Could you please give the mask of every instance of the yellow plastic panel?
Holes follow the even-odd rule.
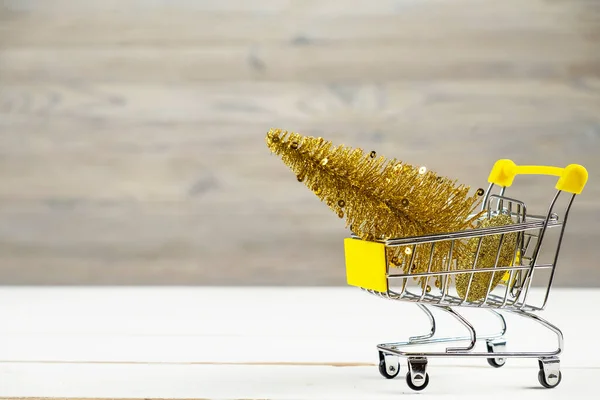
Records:
[[[351,238],[346,238],[344,242],[346,267],[347,283],[352,286],[373,290],[384,293],[388,291],[388,287],[386,273],[386,265],[385,246],[381,243],[365,241]]]
[[[560,177],[555,187],[558,190],[569,192],[575,194],[580,194],[583,190],[587,182],[588,176],[588,172],[583,166],[576,164],[571,164],[564,168],[548,166],[517,166],[512,160],[502,159],[495,163],[488,177],[488,182],[497,185],[510,188],[516,175],[550,175]]]
[[[513,260],[512,266],[517,266],[521,265],[521,253],[518,249],[515,258],[514,262]],[[504,275],[502,279],[505,283],[509,283],[508,282],[510,278],[510,272],[511,271],[507,270]]]

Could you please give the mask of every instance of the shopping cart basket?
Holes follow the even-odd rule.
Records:
[[[481,218],[489,220],[500,215],[510,218],[511,223],[442,234],[377,241],[360,239],[354,233],[344,240],[347,281],[349,285],[358,287],[374,295],[389,299],[415,303],[428,317],[431,328],[428,334],[410,337],[407,341],[379,344],[379,371],[386,378],[395,378],[400,372],[399,357],[407,358],[408,370],[405,381],[412,390],[423,390],[430,380],[427,371],[428,357],[484,357],[492,367],[502,367],[508,358],[537,358],[539,366],[538,381],[546,388],[554,388],[562,381],[558,356],[563,350],[563,335],[559,328],[535,314],[545,308],[550,293],[561,243],[564,233],[570,208],[576,195],[581,193],[587,181],[587,171],[583,166],[573,164],[564,168],[537,166],[518,166],[510,160],[500,160],[495,163],[488,179],[489,186],[483,197]],[[544,352],[507,351],[505,338],[506,322],[500,310],[530,319],[553,332],[559,342],[556,349]],[[557,190],[545,215],[540,216],[529,214],[525,203],[506,196],[506,188],[511,186],[516,175],[558,175]],[[484,308],[498,318],[500,329],[493,334],[481,335],[467,319],[456,311],[456,307]],[[436,322],[432,311],[437,309],[452,315],[468,332],[468,336],[435,338]],[[453,251],[466,242],[473,245],[472,264],[467,265],[456,260]],[[438,343],[466,341],[468,345],[429,351],[409,351],[419,346],[432,347]],[[415,274],[413,264],[417,252],[429,251],[429,265]],[[434,252],[437,248],[444,250],[443,267],[434,267]],[[536,303],[529,292],[532,286],[542,286],[542,295]],[[390,260],[389,251],[405,252],[404,261]],[[549,262],[541,262],[542,249],[547,250],[550,241]],[[565,206],[559,206],[559,196],[564,192],[568,193]],[[486,350],[475,351],[478,340],[485,340]],[[493,261],[485,265],[476,264],[481,256]],[[513,254],[508,263],[500,254],[507,251]],[[478,284],[481,293],[472,297],[471,293]],[[490,241],[495,240],[493,249],[496,253],[490,256]],[[539,277],[545,278],[542,285],[532,282]],[[501,274],[501,280],[491,279],[493,274]],[[549,239],[553,232],[557,233],[555,242]],[[460,277],[462,292],[456,289]],[[482,254],[485,247],[488,255]]]

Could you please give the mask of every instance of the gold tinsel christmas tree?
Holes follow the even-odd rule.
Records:
[[[458,231],[473,227],[481,213],[474,213],[484,192],[481,188],[474,194],[469,195],[470,188],[446,177],[440,176],[422,166],[414,166],[395,159],[386,160],[383,156],[378,156],[375,151],[365,152],[361,149],[354,149],[341,145],[336,147],[322,138],[311,137],[272,128],[266,136],[266,142],[271,152],[279,156],[294,173],[299,181],[303,183],[341,218],[345,218],[346,224],[356,235],[366,240],[377,240],[417,236]],[[448,269],[449,242],[438,242],[431,255],[431,244],[425,244],[414,247],[396,247],[388,249],[388,258],[394,266],[403,268],[406,273],[426,272],[431,259],[431,272],[437,272]],[[469,257],[461,254],[468,247],[460,245],[452,250],[456,259]],[[431,280],[423,277],[418,280],[424,288]],[[435,279],[435,285],[440,288],[440,279]]]
[[[457,269],[462,270],[476,270],[480,268],[489,268],[495,265],[497,256],[499,266],[510,266],[515,257],[517,242],[517,233],[513,232],[505,235],[503,239],[498,235],[493,235],[485,236],[481,241],[477,237],[469,239],[466,244],[466,249],[457,260]],[[495,288],[505,275],[505,271],[493,272],[460,273],[455,275],[457,293],[461,298],[465,298],[469,301],[474,301],[485,298],[488,288]],[[477,228],[483,228],[506,225],[514,222],[509,215],[503,214],[499,214],[487,219],[482,220],[477,226]],[[471,283],[469,287],[469,280]]]

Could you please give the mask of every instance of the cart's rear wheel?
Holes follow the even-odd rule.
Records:
[[[506,351],[506,341],[503,339],[498,339],[494,340],[488,340],[486,344],[487,344],[487,349],[488,353],[501,353]],[[506,358],[497,357],[495,358],[488,358],[487,361],[489,365],[495,368],[499,368],[505,365],[506,361]]]
[[[400,367],[399,363],[395,365],[391,364],[392,365],[386,365],[385,360],[384,362],[383,360],[379,362],[379,371],[382,376],[388,379],[392,379],[394,378],[398,375],[400,371]]]
[[[553,388],[559,385],[562,379],[562,374],[560,370],[560,362],[558,357],[552,357],[548,358],[543,358],[538,360],[539,366],[538,380],[543,387],[548,388]]]
[[[554,388],[559,385],[562,379],[562,373],[559,371],[557,378],[552,379],[551,383],[546,378],[545,374],[543,370],[540,370],[538,374],[538,379],[541,385],[546,388]]]
[[[386,355],[381,352],[379,354],[380,361],[379,364],[379,371],[382,376],[388,379],[392,379],[399,375],[400,370],[400,366],[398,357],[394,356]]]
[[[425,373],[424,378],[424,380],[417,385],[413,380],[409,371],[406,376],[406,381],[408,386],[413,390],[418,391],[422,390],[426,388],[429,382],[429,377],[427,373]]]

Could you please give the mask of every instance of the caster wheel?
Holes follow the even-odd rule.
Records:
[[[558,375],[552,375],[547,379],[545,374],[543,370],[540,370],[538,374],[538,380],[542,386],[549,389],[554,388],[559,385],[562,379],[562,374],[559,370]]]
[[[562,379],[562,375],[560,369],[560,362],[558,357],[551,357],[549,358],[542,358],[538,360],[539,366],[538,380],[542,386],[549,389],[558,386]]]
[[[506,351],[506,340],[487,340],[487,349],[488,353],[498,353]],[[507,359],[503,358],[488,358],[487,361],[489,365],[495,368],[499,368],[505,365]]]
[[[505,359],[493,358],[488,358],[487,361],[489,365],[495,368],[499,368],[505,365],[506,361]]]
[[[379,365],[379,371],[381,375],[387,379],[392,379],[399,375],[400,369],[400,365],[398,361],[394,362],[388,362],[387,364],[385,358],[380,360]],[[388,360],[391,361],[389,357]]]
[[[408,386],[413,390],[418,391],[422,390],[426,388],[429,382],[429,377],[427,373],[425,373],[424,377],[418,385],[412,380],[410,372],[406,374],[406,381]]]

